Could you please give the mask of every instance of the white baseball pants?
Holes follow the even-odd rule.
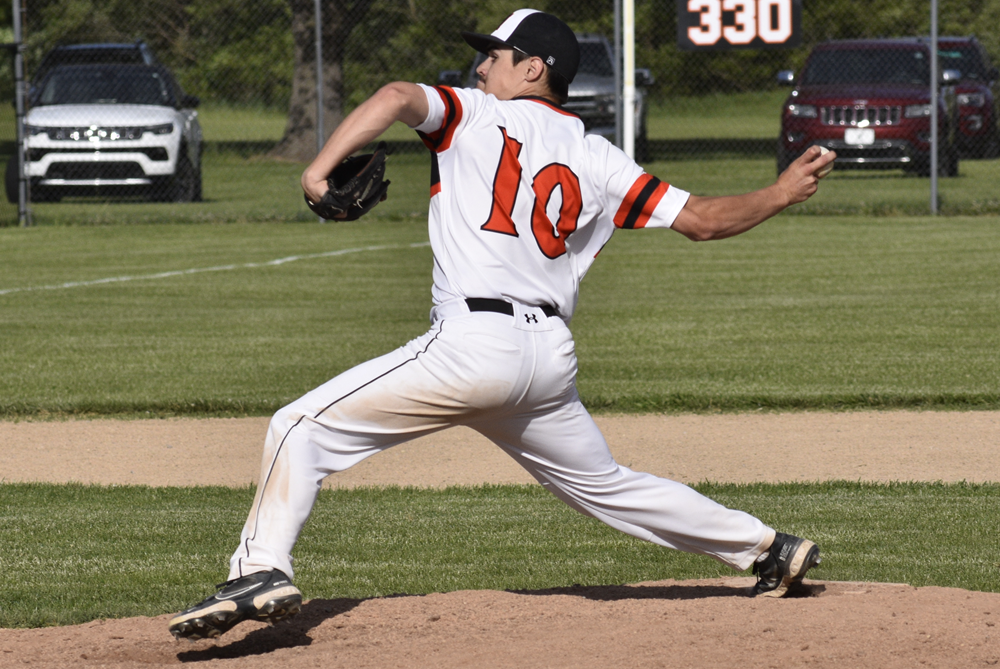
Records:
[[[616,463],[600,431],[580,401],[575,388],[576,360],[571,332],[559,317],[546,317],[539,308],[515,304],[514,316],[490,312],[470,312],[464,301],[452,301],[434,308],[431,330],[397,350],[352,368],[278,411],[269,424],[257,493],[230,565],[230,580],[263,570],[279,569],[292,577],[291,551],[315,503],[323,479],[394,445],[456,425],[468,425],[496,443],[551,492],[573,508],[633,536],[671,548],[710,556],[743,571],[773,542],[774,531],[749,514],[724,507],[680,483],[631,470]]]

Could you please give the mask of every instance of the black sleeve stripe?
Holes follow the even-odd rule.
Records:
[[[657,178],[652,176],[642,189],[636,198],[630,209],[627,217],[621,227],[627,229],[633,229],[635,225],[642,213],[649,199],[662,182]]]
[[[437,152],[444,143],[450,141],[453,130],[452,126],[460,120],[459,113],[459,108],[454,97],[453,91],[447,87],[439,86],[435,88],[440,94],[445,105],[445,117],[441,128],[433,133],[427,134],[420,132],[418,134],[426,146],[433,151]]]

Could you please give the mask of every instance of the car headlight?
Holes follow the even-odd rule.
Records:
[[[906,106],[904,114],[906,118],[912,118],[929,117],[931,114],[931,104],[918,104]]]
[[[141,139],[146,132],[159,135],[172,133],[174,128],[173,124],[169,123],[155,126],[137,126],[108,128],[107,130],[111,139],[127,139],[132,140],[137,139]]]
[[[790,116],[804,118],[817,118],[817,109],[815,105],[797,104],[787,104],[787,110]]]
[[[957,95],[957,102],[960,106],[981,107],[985,105],[985,95],[982,93],[963,93]]]
[[[158,135],[166,135],[174,132],[174,123],[168,123],[152,126],[101,127],[97,126],[81,127],[48,127],[26,126],[26,133],[31,136],[47,133],[52,140],[61,141],[71,140],[76,141],[84,140],[93,141],[137,140],[142,138],[146,132]]]
[[[604,114],[614,114],[616,97],[614,94],[607,94],[605,95],[601,95],[595,96],[595,104],[598,112]]]

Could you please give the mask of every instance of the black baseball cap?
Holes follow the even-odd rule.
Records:
[[[579,44],[573,31],[567,24],[553,15],[531,9],[520,9],[511,14],[492,34],[488,35],[466,32],[460,33],[467,43],[481,53],[487,53],[491,49],[499,46],[517,49],[529,55],[541,58],[547,65],[565,78],[568,82],[572,82],[577,72],[579,61]]]

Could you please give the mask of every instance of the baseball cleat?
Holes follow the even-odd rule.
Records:
[[[221,589],[198,604],[181,612],[170,621],[169,628],[175,638],[195,640],[209,638],[216,638],[244,620],[256,620],[274,623],[287,619],[299,612],[302,601],[301,593],[283,572],[276,570],[255,573],[215,586]]]
[[[800,583],[809,569],[820,564],[819,547],[811,541],[783,533],[776,533],[775,538],[764,560],[754,563],[752,572],[757,575],[758,580],[751,590],[751,596],[784,597],[790,589]]]

